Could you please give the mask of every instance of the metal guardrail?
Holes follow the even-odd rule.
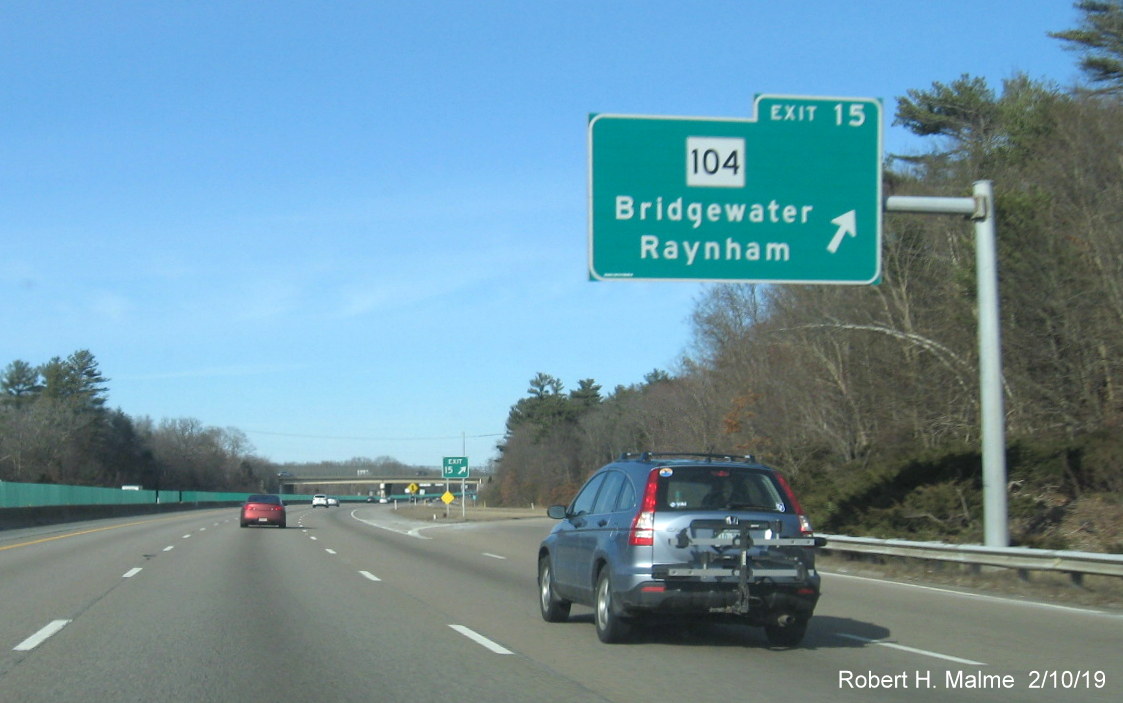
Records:
[[[1068,573],[1075,584],[1080,584],[1085,574],[1123,577],[1123,555],[1060,550],[1046,550],[1021,547],[991,547],[980,545],[961,545],[938,542],[917,542],[895,539],[883,539],[834,535],[818,535],[827,538],[825,550],[956,562],[976,566],[994,566],[1026,571],[1036,570]]]

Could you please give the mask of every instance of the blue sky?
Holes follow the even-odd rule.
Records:
[[[509,409],[539,370],[557,376],[570,388],[591,377],[606,388],[637,383],[653,368],[672,369],[690,342],[690,313],[705,284],[685,282],[589,282],[587,272],[587,120],[590,112],[748,118],[755,93],[883,98],[887,152],[912,152],[918,144],[891,123],[897,97],[969,74],[987,78],[995,88],[1018,71],[1067,86],[1077,80],[1076,57],[1045,33],[1075,27],[1079,17],[1068,0],[817,1],[368,2],[79,2],[4,1],[0,10],[0,367],[20,358],[34,364],[89,348],[109,381],[109,403],[134,417],[187,418],[244,431],[260,455],[279,462],[390,456],[411,464],[439,465],[442,456],[467,454],[476,467],[492,457]]]

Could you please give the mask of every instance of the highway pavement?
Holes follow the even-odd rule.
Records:
[[[802,647],[771,649],[759,629],[728,626],[654,627],[640,629],[632,643],[605,646],[596,639],[589,609],[575,606],[569,623],[547,624],[538,615],[535,580],[536,547],[553,523],[547,518],[465,523],[421,522],[401,517],[389,505],[348,505],[338,508],[289,507],[289,528],[239,528],[237,508],[0,531],[0,702],[249,701],[615,701],[1123,701],[1123,615],[1112,611],[1035,602],[830,573],[823,574],[823,598]]]

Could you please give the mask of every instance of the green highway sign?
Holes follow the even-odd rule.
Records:
[[[665,279],[786,283],[872,284],[880,278],[881,222],[882,105],[877,99],[778,96],[762,95],[755,100],[755,119],[735,120],[598,114],[589,120],[589,270],[591,279]]]
[[[442,464],[442,478],[469,478],[469,465],[467,457],[444,457]]]

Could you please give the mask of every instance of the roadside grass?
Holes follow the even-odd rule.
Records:
[[[932,560],[873,556],[872,555],[819,554],[816,560],[819,569],[828,572],[891,580],[921,585],[944,586],[1035,601],[1094,607],[1123,611],[1123,578],[1107,576],[1085,575],[1081,584],[1077,586],[1066,573],[1038,571],[1025,572],[999,567],[974,568],[970,565]]]
[[[397,514],[407,518],[425,521],[454,522],[492,521],[496,520],[546,517],[546,508],[505,508],[468,505],[464,510],[458,502],[447,507],[442,502],[411,504],[400,502],[396,507]]]

